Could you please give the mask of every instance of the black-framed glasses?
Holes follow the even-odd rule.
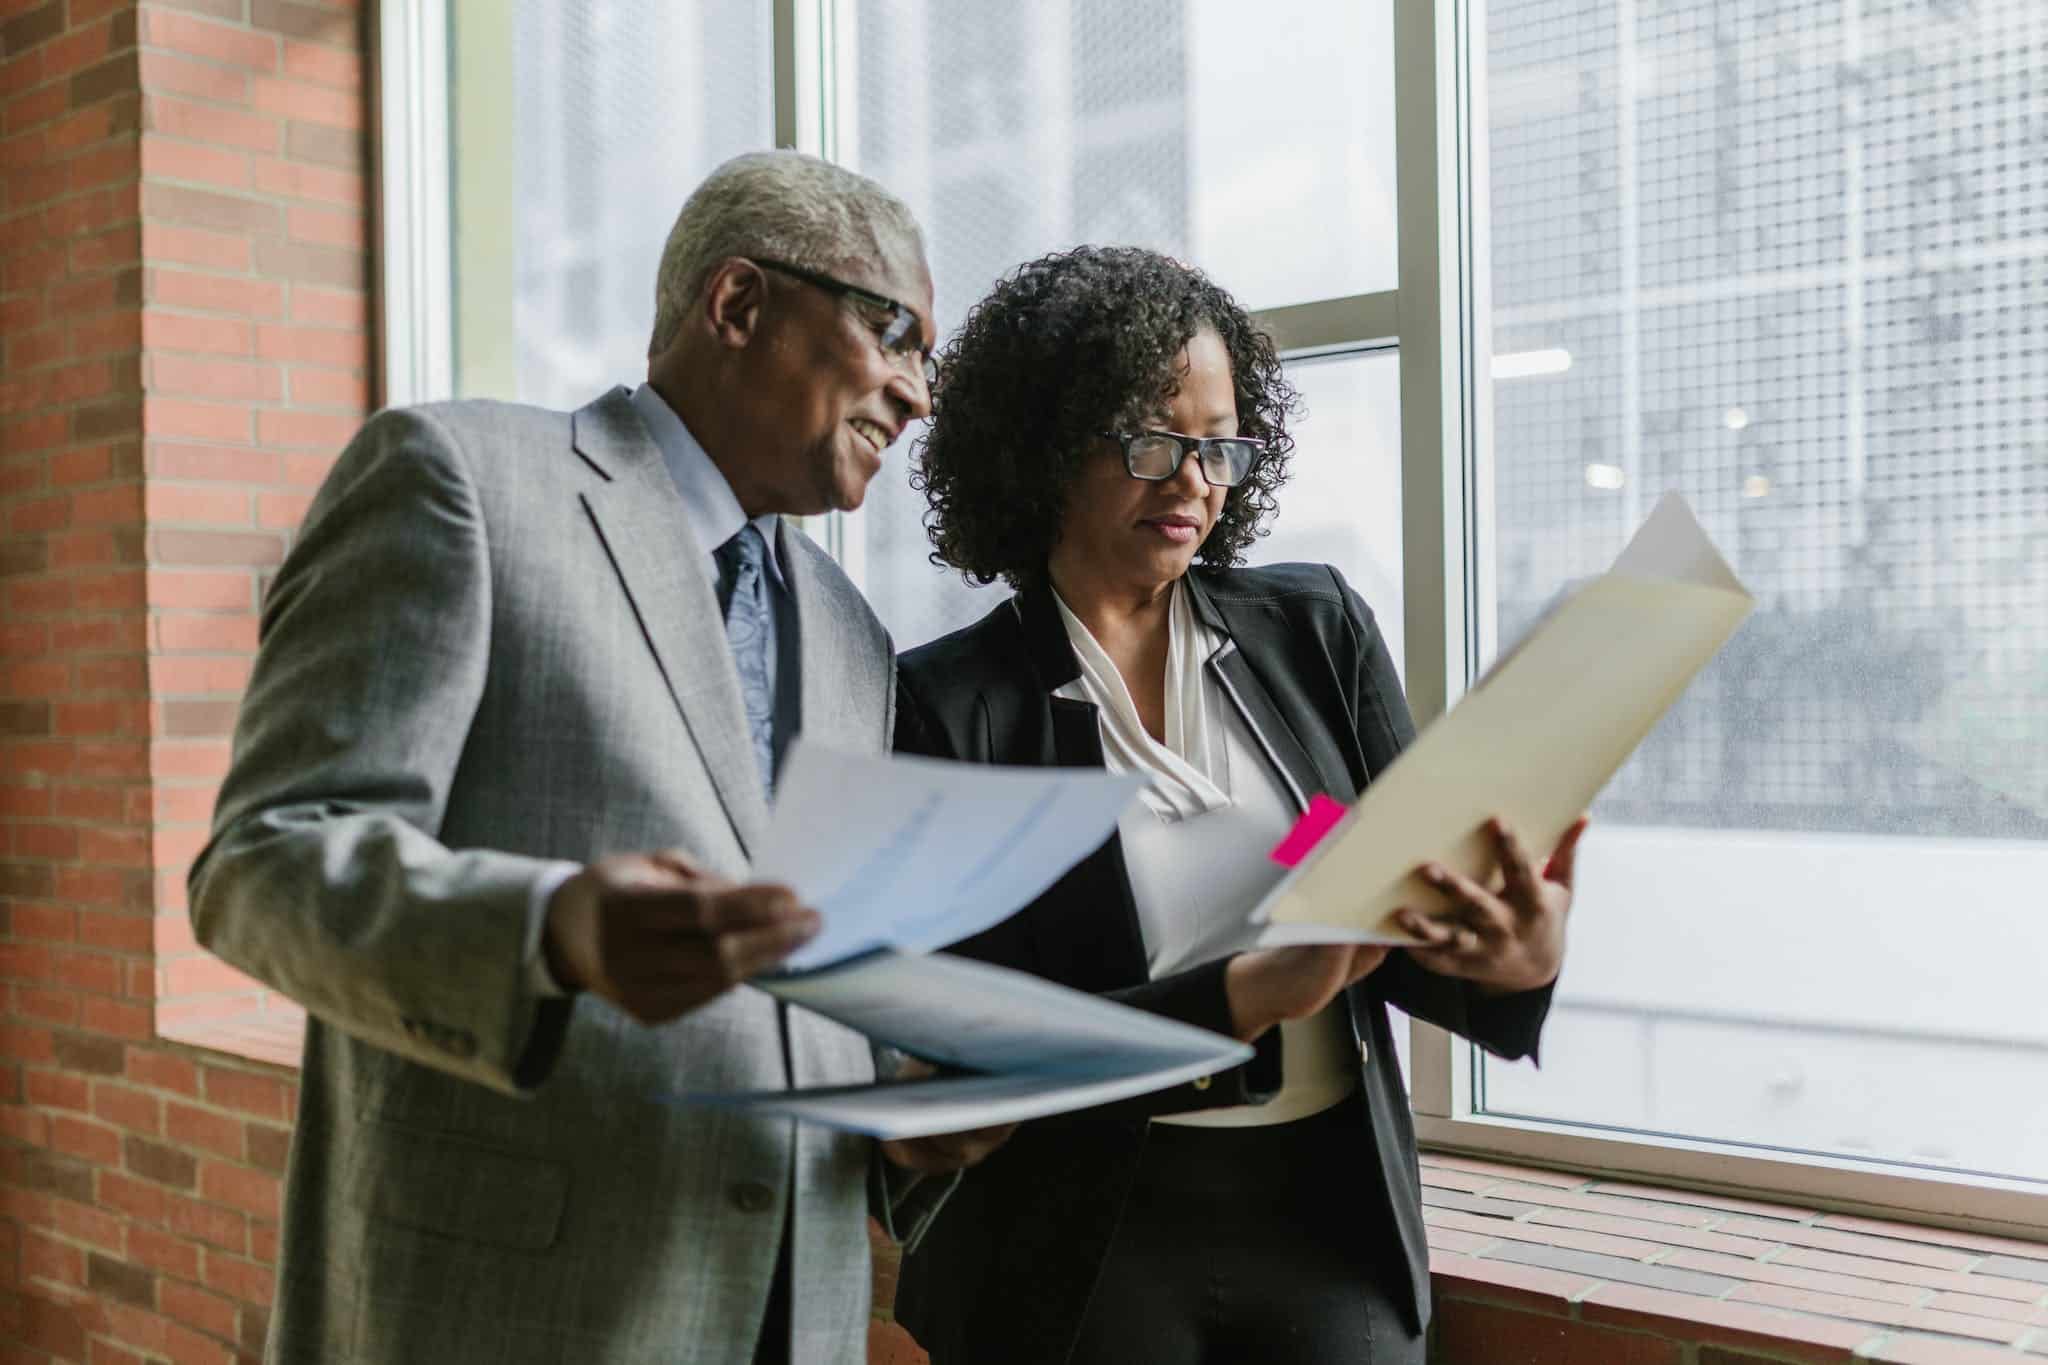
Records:
[[[751,259],[756,266],[779,273],[835,295],[848,298],[873,313],[878,342],[886,356],[900,364],[915,362],[914,367],[924,380],[928,390],[937,383],[937,365],[931,350],[919,344],[920,327],[917,315],[907,306],[888,297],[819,272],[778,260],[756,257]]]
[[[1264,440],[1240,437],[1197,437],[1153,429],[1131,432],[1102,432],[1098,434],[1119,444],[1129,476],[1146,481],[1164,481],[1174,477],[1188,454],[1197,455],[1204,478],[1211,487],[1230,488],[1242,483],[1266,448]]]

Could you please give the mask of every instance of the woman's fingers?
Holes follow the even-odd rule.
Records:
[[[1494,841],[1497,860],[1502,874],[1505,899],[1508,905],[1523,915],[1538,913],[1541,908],[1541,874],[1519,838],[1511,828],[1495,816],[1487,821],[1487,828]]]
[[[1450,918],[1474,930],[1482,939],[1497,938],[1512,932],[1517,912],[1496,894],[1472,879],[1439,864],[1429,862],[1421,870],[1422,877],[1446,896],[1452,904]]]
[[[1589,817],[1582,814],[1564,834],[1548,860],[1544,873],[1546,880],[1572,888],[1575,871],[1575,860],[1581,838],[1589,824]]]

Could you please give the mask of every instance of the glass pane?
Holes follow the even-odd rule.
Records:
[[[644,374],[656,268],[666,235],[689,190],[719,161],[773,143],[770,7],[750,0],[589,0],[569,6],[546,0],[456,0],[451,6],[451,164],[454,187],[455,369],[458,395],[512,398],[565,409],[579,406],[615,383],[634,383]]]
[[[1370,607],[1399,671],[1404,661],[1399,370],[1398,350],[1384,349],[1297,361],[1288,365],[1288,376],[1302,396],[1303,409],[1292,425],[1297,445],[1269,534],[1248,556],[1252,563],[1308,562],[1333,564]],[[1404,1079],[1409,1077],[1409,1027],[1399,1011],[1390,1011],[1398,1065]]]
[[[1045,252],[1087,242],[1147,245],[1201,265],[1251,309],[1393,288],[1396,272],[1390,0],[1284,0],[1257,6],[1165,0],[1071,0],[1041,5],[952,0],[849,0],[837,47],[838,141],[842,159],[906,197],[927,229],[944,336],[1002,273]],[[973,620],[1000,596],[968,590],[923,562],[922,500],[904,485],[904,443],[871,489],[866,510],[850,525],[869,595],[904,645]]]
[[[1255,309],[1392,288],[1396,279],[1391,0],[1282,0],[1257,6],[1165,0],[1082,0],[1040,5],[950,0],[853,0],[840,45],[840,152],[848,162],[906,196],[931,232],[943,330],[949,330],[1000,273],[1027,258],[1084,242],[1143,244],[1195,261]]]
[[[1296,447],[1270,535],[1254,547],[1249,557],[1255,564],[1295,561],[1333,564],[1372,609],[1398,668],[1403,661],[1399,372],[1398,352],[1389,349],[1292,362],[1287,375],[1303,396],[1303,411],[1293,424]]]
[[[2039,889],[2048,878],[2048,528],[2048,117],[2048,7],[2034,0],[1939,4],[1804,0],[1735,7],[1709,0],[1494,0],[1488,10],[1496,366],[1498,639],[1510,641],[1563,585],[1603,567],[1662,491],[1682,490],[1759,602],[1757,612],[1595,805],[1567,965],[1541,1070],[1484,1063],[1486,1110],[2048,1181],[2048,1017],[2037,1004],[2048,935]]]

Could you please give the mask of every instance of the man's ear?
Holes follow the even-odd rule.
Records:
[[[744,257],[729,257],[712,271],[699,295],[699,316],[719,345],[736,350],[746,349],[760,329],[766,286],[766,273]]]

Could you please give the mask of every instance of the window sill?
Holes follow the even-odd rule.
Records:
[[[273,998],[262,1001],[258,1008],[210,1017],[158,1021],[156,1030],[158,1038],[298,1071],[305,1026],[305,1014],[281,999]]]
[[[2048,1245],[1425,1153],[1422,1167],[1441,1360],[1590,1360],[1743,1362],[1761,1358],[1817,1362],[1872,1360],[1910,1365],[1984,1365],[2048,1357]]]

